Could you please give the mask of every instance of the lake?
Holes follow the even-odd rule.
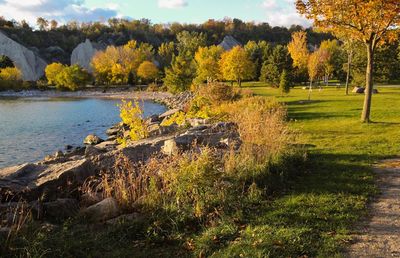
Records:
[[[118,104],[120,100],[86,99],[60,98],[10,98],[0,97],[0,168],[24,163],[38,161],[42,159],[47,155],[52,154],[59,150],[64,150],[66,145],[78,146],[82,146],[83,139],[89,134],[95,134],[104,139],[106,136],[105,131],[114,124],[120,121]],[[151,102],[146,102],[141,103],[146,117],[155,114],[160,114],[166,110],[165,106]]]

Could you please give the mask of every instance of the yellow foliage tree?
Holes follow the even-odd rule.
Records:
[[[0,78],[1,80],[12,81],[21,81],[22,79],[22,74],[20,70],[18,68],[14,67],[5,67],[7,68],[0,69]]]
[[[308,62],[309,56],[310,55],[307,46],[307,33],[304,31],[297,31],[299,32],[294,32],[292,35],[292,40],[288,45],[288,50],[293,60],[293,66],[301,70],[306,70]]]
[[[159,70],[156,65],[152,62],[148,61],[144,61],[139,67],[136,74],[144,80],[149,81],[157,79],[157,78],[159,75]]]
[[[308,18],[313,20],[315,26],[325,31],[330,32],[343,39],[352,39],[365,45],[367,53],[366,84],[366,92],[361,120],[364,122],[370,122],[370,115],[373,86],[374,56],[377,46],[386,42],[397,40],[400,23],[400,1],[396,0],[320,0],[296,0],[296,4],[297,10]]]
[[[138,68],[141,63],[147,60],[152,60],[154,53],[152,46],[146,43],[143,43],[138,46],[136,41],[129,41],[127,44],[121,47],[110,46],[104,51],[98,51],[94,56],[91,63],[93,68],[96,80],[98,83],[107,84],[127,84],[129,79],[129,74],[136,74]]]
[[[307,67],[308,65],[308,70],[310,81],[309,91],[308,100],[310,100],[311,96],[312,88],[314,80],[323,72],[323,65],[325,52],[320,49],[319,49],[312,53],[311,53],[309,57]]]
[[[255,66],[248,55],[246,51],[240,46],[236,46],[231,50],[222,54],[221,59],[219,62],[221,72],[224,79],[230,81],[236,81],[240,87],[243,80],[252,79],[255,73]]]
[[[47,67],[45,69],[45,74],[49,85],[55,85],[56,83],[56,78],[58,74],[60,74],[65,67],[63,64],[59,63],[54,63],[47,65]]]
[[[211,80],[218,80],[222,78],[218,63],[221,58],[221,56],[224,51],[222,47],[218,46],[212,46],[210,47],[200,47],[195,54],[195,59],[197,67],[197,76],[194,80],[198,83]]]

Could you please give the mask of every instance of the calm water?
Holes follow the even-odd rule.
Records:
[[[87,99],[62,99],[58,98],[48,99],[32,99],[0,98],[0,168],[23,163],[37,161],[43,159],[46,155],[55,153],[58,150],[63,150],[66,145],[81,146],[83,140],[87,135],[92,133],[96,134],[102,138],[106,138],[105,131],[112,125],[120,121],[119,112],[117,105],[121,101],[113,100]],[[143,105],[145,116],[162,113],[166,108],[162,106],[151,102],[144,102]]]

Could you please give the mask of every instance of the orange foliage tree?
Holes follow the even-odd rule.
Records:
[[[307,18],[313,20],[315,26],[325,31],[330,32],[342,39],[350,38],[356,41],[364,43],[366,47],[368,61],[366,71],[366,92],[361,120],[364,122],[370,122],[370,115],[373,85],[374,56],[377,46],[386,42],[390,42],[397,39],[400,22],[400,0],[296,0],[296,9]]]

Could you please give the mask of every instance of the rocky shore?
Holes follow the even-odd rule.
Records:
[[[203,119],[191,119],[187,121],[187,126],[181,127],[175,124],[168,126],[162,126],[162,121],[169,118],[181,110],[194,97],[189,93],[184,93],[174,96],[162,94],[162,99],[152,99],[161,102],[172,108],[163,114],[150,117],[144,122],[151,137],[137,141],[130,141],[125,145],[118,145],[117,138],[129,135],[129,128],[120,122],[107,130],[108,138],[104,140],[94,135],[89,135],[84,142],[84,147],[72,148],[64,153],[60,151],[38,162],[0,169],[0,225],[4,228],[11,227],[14,208],[22,201],[27,204],[30,210],[35,214],[35,218],[44,221],[62,220],[80,214],[90,218],[95,222],[106,222],[122,215],[120,210],[115,200],[98,198],[89,200],[79,189],[89,177],[95,176],[104,171],[112,171],[118,159],[122,158],[132,163],[144,162],[155,155],[176,155],[195,146],[207,146],[229,150],[240,141],[235,124],[226,122],[213,123]]]

